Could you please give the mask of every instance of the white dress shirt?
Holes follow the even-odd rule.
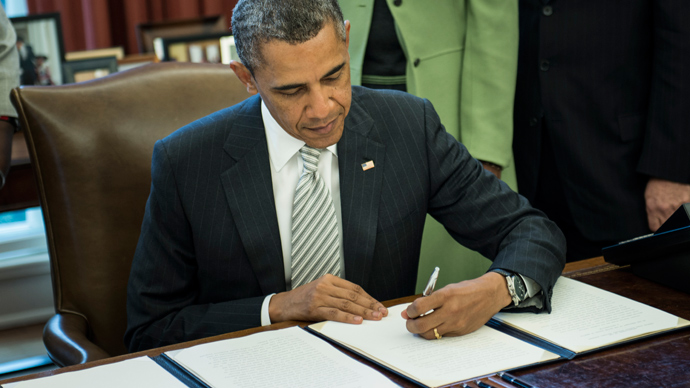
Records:
[[[272,116],[262,100],[261,105],[262,115],[266,136],[271,169],[272,184],[282,249],[286,285],[288,290],[292,289],[291,284],[292,214],[295,191],[303,168],[303,161],[299,152],[306,142],[294,138],[283,129]],[[331,194],[337,220],[339,237],[341,278],[345,276],[342,222],[340,196],[339,171],[336,145],[331,145],[322,152],[319,159],[318,170]],[[262,325],[271,324],[268,308],[271,298],[274,294],[266,296],[262,305],[261,320]]]

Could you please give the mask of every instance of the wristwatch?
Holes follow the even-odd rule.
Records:
[[[526,286],[522,277],[517,274],[507,271],[499,269],[492,270],[504,276],[505,276],[506,281],[509,293],[514,305],[517,306],[526,299],[527,291]]]

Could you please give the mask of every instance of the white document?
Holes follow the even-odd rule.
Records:
[[[73,372],[69,372],[47,377],[3,385],[6,388],[79,388],[84,387],[113,388],[186,388],[188,387],[148,357],[141,357]]]
[[[559,356],[485,326],[473,333],[459,337],[444,337],[440,340],[427,340],[408,332],[404,320],[400,314],[410,304],[403,304],[389,308],[389,315],[380,321],[364,321],[360,326],[335,322],[323,322],[310,327],[360,353],[365,354],[385,365],[411,378],[431,387],[440,386],[505,370],[549,360],[557,359]]]
[[[690,324],[690,322],[655,308],[572,279],[561,277],[555,286],[552,301],[553,310],[551,314],[525,314],[501,313],[494,315],[495,319],[575,352],[582,352]]]
[[[264,332],[239,338],[224,340],[196,346],[186,349],[165,353],[212,387],[222,388],[239,387],[243,388],[262,387],[291,387],[300,388],[317,387],[348,388],[371,387],[398,387],[393,382],[375,370],[351,358],[324,341],[298,327]]]

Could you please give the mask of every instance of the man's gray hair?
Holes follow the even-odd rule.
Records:
[[[292,44],[297,44],[305,42],[315,37],[328,22],[332,22],[339,37],[345,42],[346,36],[344,22],[341,10],[336,0],[240,0],[234,8],[232,19],[232,30],[238,55],[241,61],[252,73],[263,61],[261,54],[261,46],[273,40],[283,41]]]

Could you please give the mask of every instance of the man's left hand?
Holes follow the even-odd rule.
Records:
[[[407,320],[406,326],[409,332],[419,335],[426,339],[436,339],[434,328],[442,336],[458,336],[470,333],[478,329],[483,325],[495,314],[512,302],[504,276],[494,272],[489,272],[478,278],[449,285],[433,293],[429,296],[416,299],[406,310],[402,312],[402,317]],[[422,317],[419,316],[433,309],[433,312]]]
[[[657,178],[650,178],[647,184],[645,192],[646,209],[648,217],[648,224],[651,231],[656,231],[682,204],[690,202],[690,184],[683,184]]]

